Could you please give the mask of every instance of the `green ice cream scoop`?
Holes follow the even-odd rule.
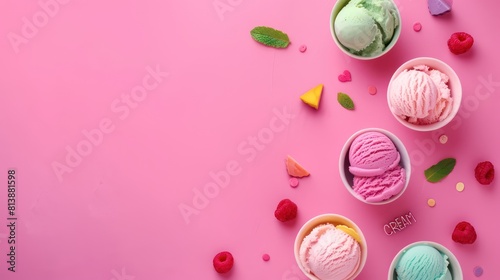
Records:
[[[335,35],[340,43],[352,53],[358,55],[368,57],[375,56],[383,52],[386,47],[392,40],[396,30],[400,23],[396,6],[391,0],[351,0],[346,6],[341,9],[334,21],[334,27]]]

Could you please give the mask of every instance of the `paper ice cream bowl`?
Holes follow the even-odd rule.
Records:
[[[361,254],[360,259],[354,271],[350,274],[348,278],[338,280],[353,280],[360,274],[364,267],[367,259],[368,250],[367,247],[366,240],[360,228],[353,221],[346,217],[338,214],[321,214],[311,219],[304,224],[300,229],[295,239],[294,246],[294,251],[295,259],[297,264],[300,269],[308,279],[315,280],[322,280],[314,275],[306,271],[302,265],[300,259],[300,253],[299,253],[302,242],[307,235],[309,235],[314,228],[320,225],[329,223],[335,225],[344,225],[354,230],[358,235],[361,241],[360,243],[359,241]]]
[[[464,280],[463,275],[461,267],[459,262],[455,255],[448,249],[444,246],[438,243],[430,241],[419,241],[410,244],[406,246],[398,252],[392,261],[388,273],[388,280],[397,280],[396,267],[403,254],[409,249],[414,246],[419,245],[427,245],[431,246],[435,248],[439,251],[447,256],[449,262],[448,269],[450,270],[451,274],[453,280]]]
[[[401,65],[394,73],[391,78],[388,86],[387,95],[387,100],[389,108],[395,119],[405,126],[416,131],[435,131],[447,125],[454,119],[458,112],[462,101],[462,88],[460,80],[456,73],[449,65],[442,61],[435,58],[427,57],[419,57],[410,60]],[[448,117],[436,123],[424,125],[413,124],[396,115],[390,105],[390,97],[389,93],[394,79],[403,71],[419,65],[425,65],[433,69],[435,69],[445,74],[449,77],[448,85],[450,89],[451,98],[453,99],[451,112]]]
[[[352,53],[345,47],[341,44],[335,32],[335,21],[337,16],[344,6],[346,6],[351,0],[337,0],[334,5],[331,12],[330,19],[330,29],[331,35],[335,43],[340,50],[345,54],[355,59],[362,60],[371,60],[382,57],[390,51],[395,45],[399,39],[401,32],[402,21],[401,20],[401,16],[398,8],[394,1],[390,0],[394,5],[396,14],[398,18],[399,24],[395,30],[394,29],[394,34],[392,39],[389,43],[380,54],[373,56],[365,56],[357,55]]]
[[[339,159],[339,171],[342,182],[349,193],[358,200],[364,203],[374,205],[385,205],[393,202],[403,195],[407,188],[410,180],[411,172],[411,164],[409,155],[402,141],[394,134],[386,130],[379,128],[366,128],[356,132],[349,137],[342,148]],[[368,202],[353,190],[353,183],[354,175],[350,173],[349,168],[350,164],[349,159],[349,153],[350,147],[353,142],[358,136],[368,132],[378,132],[387,136],[393,143],[400,154],[400,161],[399,165],[405,170],[405,184],[401,191],[397,194],[385,200],[378,202]]]

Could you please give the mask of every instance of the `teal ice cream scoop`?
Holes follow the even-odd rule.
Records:
[[[424,245],[418,245],[408,249],[403,254],[396,266],[397,280],[453,280],[448,265],[449,265],[448,256],[442,253],[432,246]]]

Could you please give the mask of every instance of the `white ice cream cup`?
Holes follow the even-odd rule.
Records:
[[[415,131],[433,131],[441,128],[450,123],[457,114],[462,100],[462,88],[460,80],[456,73],[449,65],[442,61],[435,58],[425,57],[419,57],[410,60],[404,63],[395,71],[390,80],[387,92],[387,100],[389,108],[394,117],[403,125]],[[425,65],[433,69],[435,69],[447,75],[449,78],[448,86],[449,86],[452,99],[452,108],[450,113],[447,118],[436,123],[424,125],[413,124],[408,122],[395,114],[390,105],[390,95],[389,95],[393,80],[404,70],[413,68],[413,66]]]
[[[404,193],[408,186],[410,180],[411,168],[410,157],[402,141],[397,136],[386,130],[378,128],[367,128],[358,131],[349,137],[342,148],[339,159],[339,169],[341,180],[349,193],[359,200],[365,203],[375,205],[384,205],[395,201]],[[384,134],[393,142],[401,157],[399,165],[405,169],[406,180],[403,189],[397,194],[386,200],[378,202],[368,202],[359,196],[353,189],[353,181],[354,175],[349,172],[349,150],[351,145],[356,137],[367,132],[378,132]]]
[[[389,1],[393,2],[398,19],[399,23],[394,32],[393,38],[385,48],[382,53],[375,56],[368,57],[356,55],[352,53],[345,47],[341,44],[336,35],[334,26],[336,18],[338,14],[342,9],[345,6],[351,1],[349,0],[337,0],[333,6],[330,18],[330,29],[332,37],[335,43],[340,50],[347,55],[353,58],[360,60],[370,60],[375,59],[381,57],[390,51],[394,47],[398,40],[400,36],[401,32],[402,21],[401,20],[401,16],[396,4],[391,0]]]
[[[337,214],[323,214],[315,217],[311,219],[303,225],[297,234],[294,244],[294,253],[296,262],[300,269],[309,279],[314,280],[321,280],[310,273],[308,273],[302,265],[300,259],[300,247],[305,237],[316,227],[323,224],[329,223],[335,225],[344,225],[356,231],[359,236],[361,241],[360,244],[361,254],[360,261],[355,272],[352,273],[350,277],[344,280],[353,280],[360,274],[364,267],[366,262],[368,252],[367,247],[366,240],[360,228],[351,220],[344,216]]]
[[[454,254],[448,249],[442,245],[438,243],[430,241],[419,241],[410,244],[406,246],[398,252],[391,263],[388,273],[388,280],[397,280],[396,267],[404,252],[410,248],[419,245],[427,245],[431,246],[435,248],[442,253],[448,256],[449,265],[448,267],[451,273],[453,280],[463,280],[463,275],[460,264],[458,260]]]

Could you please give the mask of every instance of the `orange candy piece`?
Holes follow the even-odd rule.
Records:
[[[287,171],[290,176],[299,178],[308,176],[311,174],[294,159],[290,156],[288,155],[285,161]]]

